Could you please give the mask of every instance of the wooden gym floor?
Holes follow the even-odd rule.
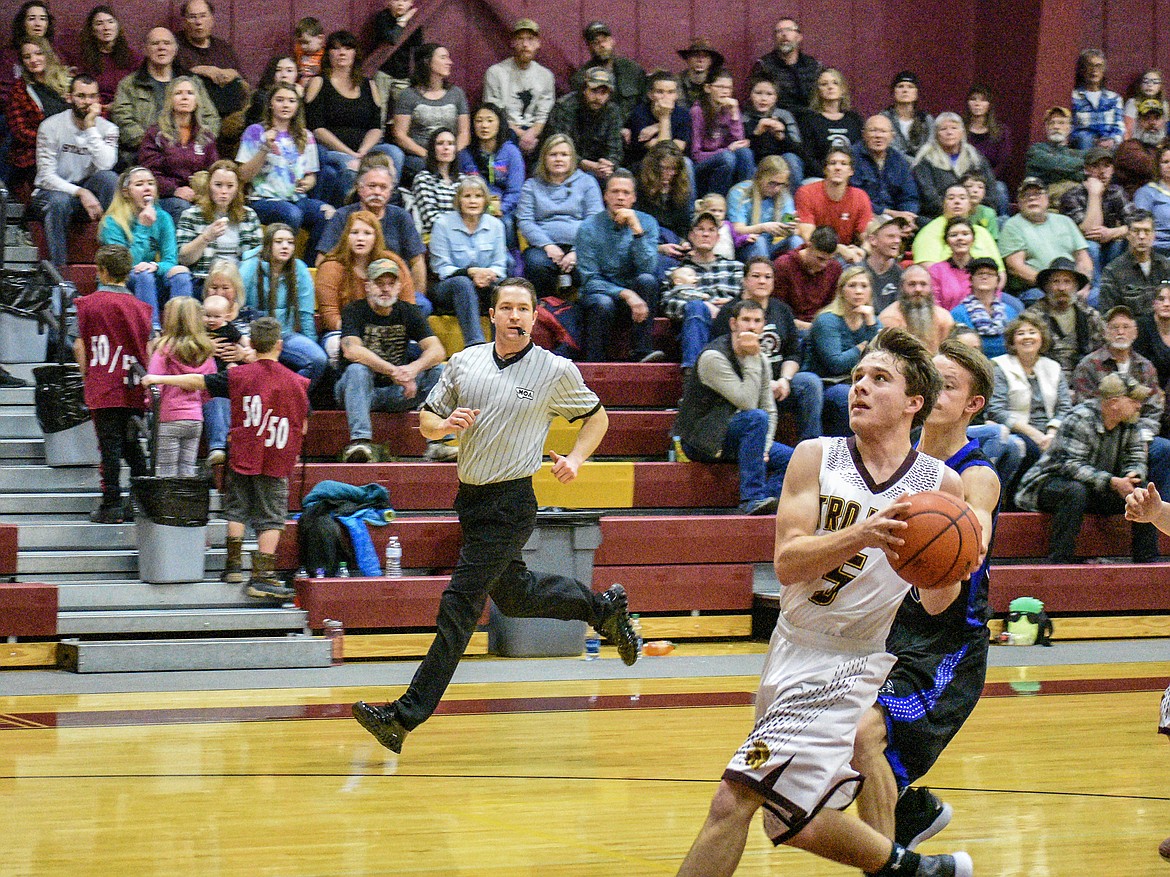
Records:
[[[672,876],[698,830],[724,764],[750,728],[755,675],[671,675],[669,663],[655,675],[512,682],[516,668],[537,663],[480,659],[502,681],[453,685],[438,715],[409,737],[401,758],[378,747],[347,715],[356,698],[385,699],[386,688],[352,687],[0,696],[0,801],[4,803],[0,875],[236,876],[415,875],[526,877]],[[923,850],[967,849],[981,877],[1170,876],[1156,846],[1170,831],[1170,743],[1156,734],[1159,698],[1170,676],[1170,663],[1148,662],[992,668],[983,701],[926,782],[956,809],[953,823]],[[843,875],[857,872],[766,841],[756,821],[738,875]],[[598,669],[618,664],[611,650],[604,650]],[[760,644],[734,647],[757,661]]]

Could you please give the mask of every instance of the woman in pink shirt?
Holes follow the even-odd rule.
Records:
[[[974,231],[972,223],[967,217],[956,216],[947,220],[943,234],[945,242],[951,251],[951,257],[945,261],[934,263],[928,267],[934,289],[935,303],[950,311],[970,294],[971,288],[970,276],[967,267],[972,257],[971,250],[974,240]]]
[[[726,70],[717,72],[703,87],[703,97],[691,108],[692,126],[692,158],[694,162],[698,194],[703,195],[714,192],[725,197],[734,184],[751,178],[756,170],[749,140],[745,138],[743,124],[738,102],[733,96],[733,76]]]

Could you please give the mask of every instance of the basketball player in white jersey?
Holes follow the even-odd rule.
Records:
[[[1136,488],[1126,499],[1125,517],[1133,523],[1151,523],[1164,533],[1170,534],[1170,504],[1162,500],[1156,486],[1151,482],[1144,488]],[[1168,687],[1162,699],[1159,727],[1159,732],[1170,737],[1170,687]],[[1159,852],[1165,860],[1170,861],[1170,836],[1160,844]]]
[[[755,727],[726,769],[704,825],[679,872],[680,877],[729,877],[738,865],[755,811],[764,808],[764,829],[774,844],[786,843],[881,877],[971,877],[974,865],[966,853],[924,857],[894,843],[843,809],[855,799],[863,778],[850,767],[856,728],[895,661],[883,648],[894,616],[910,586],[891,569],[906,524],[897,517],[910,508],[903,495],[937,488],[962,498],[960,477],[940,461],[912,450],[909,432],[929,415],[942,383],[926,347],[902,329],[885,329],[876,336],[853,371],[848,413],[855,437],[811,439],[798,445],[786,475],[777,516],[774,566],[782,588],[780,612],[757,694]],[[923,593],[923,604],[932,615],[943,611],[959,593],[959,583]]]

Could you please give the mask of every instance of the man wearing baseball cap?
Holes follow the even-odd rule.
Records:
[[[998,244],[1009,276],[1009,290],[1018,293],[1020,299],[1027,304],[1043,298],[1038,275],[1060,258],[1075,263],[1075,269],[1086,277],[1080,290],[1081,298],[1087,298],[1089,291],[1089,278],[1093,272],[1093,264],[1088,252],[1088,243],[1076,224],[1066,216],[1049,212],[1049,195],[1043,179],[1028,175],[1016,190],[1020,213],[1008,219],[1000,233]]]
[[[1059,211],[1076,223],[1086,238],[1093,263],[1092,285],[1094,289],[1099,288],[1102,269],[1125,251],[1126,217],[1129,206],[1123,187],[1113,182],[1114,166],[1113,151],[1103,147],[1095,146],[1085,151],[1085,183],[1069,188],[1060,199]]]
[[[1046,137],[1045,141],[1030,145],[1027,151],[1025,173],[1028,177],[1037,177],[1047,186],[1076,183],[1083,179],[1084,167],[1084,151],[1069,146],[1072,118],[1070,110],[1065,107],[1053,106],[1045,113],[1044,118]],[[1064,193],[1062,187],[1058,192],[1051,193],[1054,198]]]
[[[1062,420],[1058,432],[1038,462],[1023,476],[1015,499],[1019,508],[1052,513],[1048,564],[1076,563],[1075,544],[1085,513],[1122,514],[1126,498],[1136,487],[1145,485],[1148,473],[1147,450],[1139,421],[1140,409],[1150,394],[1150,389],[1132,376],[1115,373],[1101,379],[1096,397],[1079,404]],[[1139,564],[1158,561],[1157,532],[1151,524],[1132,524],[1132,559]]]
[[[1138,188],[1152,181],[1156,175],[1157,147],[1167,135],[1167,122],[1165,105],[1161,99],[1147,98],[1136,103],[1137,117],[1131,137],[1121,144],[1114,155],[1115,181],[1123,187],[1128,197],[1132,199]]]
[[[534,60],[541,46],[539,25],[531,19],[523,18],[515,22],[511,30],[512,57],[490,66],[484,76],[483,101],[504,108],[507,123],[525,156],[533,156],[539,144],[543,130],[556,98],[554,74]]]
[[[603,185],[616,168],[622,165],[624,144],[621,133],[623,119],[613,101],[613,82],[611,72],[605,67],[590,67],[584,73],[580,89],[564,96],[558,100],[549,116],[545,131],[546,135],[565,134],[574,142],[578,155],[580,168],[595,177]]]
[[[369,264],[365,299],[352,302],[341,311],[341,377],[335,386],[335,398],[345,406],[351,441],[343,452],[342,461],[348,463],[372,462],[375,456],[372,440],[371,411],[403,412],[415,409],[423,402],[441,375],[446,354],[441,342],[432,332],[417,305],[398,300],[401,289],[401,270],[396,262],[381,258]],[[430,442],[427,449],[427,459],[451,460],[458,449],[442,442]],[[421,351],[416,359],[409,359],[410,342],[415,342]],[[402,449],[394,448],[391,453],[401,453]]]
[[[603,67],[610,73],[613,85],[613,93],[611,101],[617,108],[620,119],[624,122],[630,115],[634,107],[646,94],[647,86],[645,70],[635,61],[615,55],[615,41],[610,27],[603,21],[593,21],[583,30],[583,39],[590,51],[590,59],[571,75],[569,82],[573,91],[580,91],[584,85],[585,74],[590,68]]]

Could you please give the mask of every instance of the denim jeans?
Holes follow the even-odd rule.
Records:
[[[726,197],[730,188],[737,183],[751,178],[755,171],[754,157],[748,146],[736,149],[724,149],[715,155],[699,161],[694,168],[698,186],[697,192],[701,196],[714,192]]]
[[[773,441],[768,434],[769,414],[762,409],[751,409],[737,412],[729,420],[719,462],[737,462],[739,470],[739,488],[741,504],[771,497],[779,497],[785,472],[793,452],[792,448]],[[704,462],[717,462],[684,442],[683,451],[693,460]],[[768,461],[764,461],[764,450],[768,448]]]
[[[300,333],[283,333],[283,349],[279,358],[280,363],[310,380],[310,390],[317,384],[324,372],[328,362],[325,352],[317,342]]]
[[[439,364],[423,371],[416,377],[417,393],[411,398],[405,397],[403,387],[395,383],[384,386],[377,386],[377,375],[370,367],[357,363],[350,363],[333,389],[337,401],[345,406],[351,441],[364,441],[372,438],[371,410],[395,413],[413,410],[424,402],[442,374],[443,365]]]
[[[694,368],[699,354],[710,340],[713,318],[705,301],[691,301],[684,306],[682,326],[680,330],[681,368]]]
[[[607,362],[607,351],[614,332],[615,323],[620,314],[623,322],[629,322],[631,360],[636,361],[652,352],[652,335],[653,321],[657,312],[659,285],[654,274],[639,274],[629,288],[645,301],[649,310],[647,318],[639,323],[633,323],[629,306],[618,297],[602,293],[582,293],[579,300],[583,311],[585,326],[585,362]]]
[[[186,200],[175,196],[164,197],[159,199],[159,206],[170,215],[174,222],[177,229],[181,215],[185,210],[192,206],[192,202]]]
[[[797,421],[800,441],[818,437],[822,434],[822,422],[824,395],[823,383],[820,377],[810,372],[798,371],[791,379],[791,391],[787,398],[778,404],[778,410],[792,411]]]
[[[204,426],[209,450],[222,450],[226,448],[228,435],[230,430],[230,400],[222,397],[214,397],[203,404]]]
[[[800,248],[804,243],[804,239],[795,234],[779,238],[766,234],[759,234],[755,242],[746,244],[738,248],[736,252],[736,258],[745,264],[754,257],[762,257],[772,260],[786,253]]]
[[[289,225],[295,233],[304,227],[308,234],[308,240],[305,252],[311,254],[316,252],[318,241],[328,220],[321,211],[327,206],[325,202],[314,198],[302,196],[294,201],[263,199],[250,202],[250,206],[254,209],[261,223],[265,225],[279,222]]]
[[[823,389],[823,424],[825,436],[849,436],[853,434],[849,425],[848,404],[848,395],[851,385],[847,380],[836,384],[824,384]]]
[[[166,301],[175,297],[191,297],[194,293],[192,275],[188,270],[167,278],[164,273],[143,271],[129,274],[126,285],[128,290],[139,300],[149,305],[152,310],[152,325],[156,328],[160,326],[160,307],[165,305]]]
[[[532,282],[541,298],[552,295],[559,296],[563,294],[560,284],[562,273],[553,261],[546,255],[541,247],[529,246],[522,252],[523,271],[525,278]],[[580,285],[580,274],[575,270],[570,274],[572,285]],[[572,245],[562,244],[560,248],[566,252],[572,250]]]
[[[69,223],[76,218],[88,217],[77,196],[67,194],[63,192],[39,190],[31,202],[30,219],[42,219],[49,253],[49,260],[54,266],[61,267],[67,263],[67,238]],[[112,171],[98,171],[79,185],[95,194],[104,211],[108,209],[117,188],[118,175]]]
[[[480,318],[480,291],[468,276],[451,276],[437,283],[430,291],[430,297],[434,306],[439,312],[454,313],[459,322],[465,347],[485,341]]]

